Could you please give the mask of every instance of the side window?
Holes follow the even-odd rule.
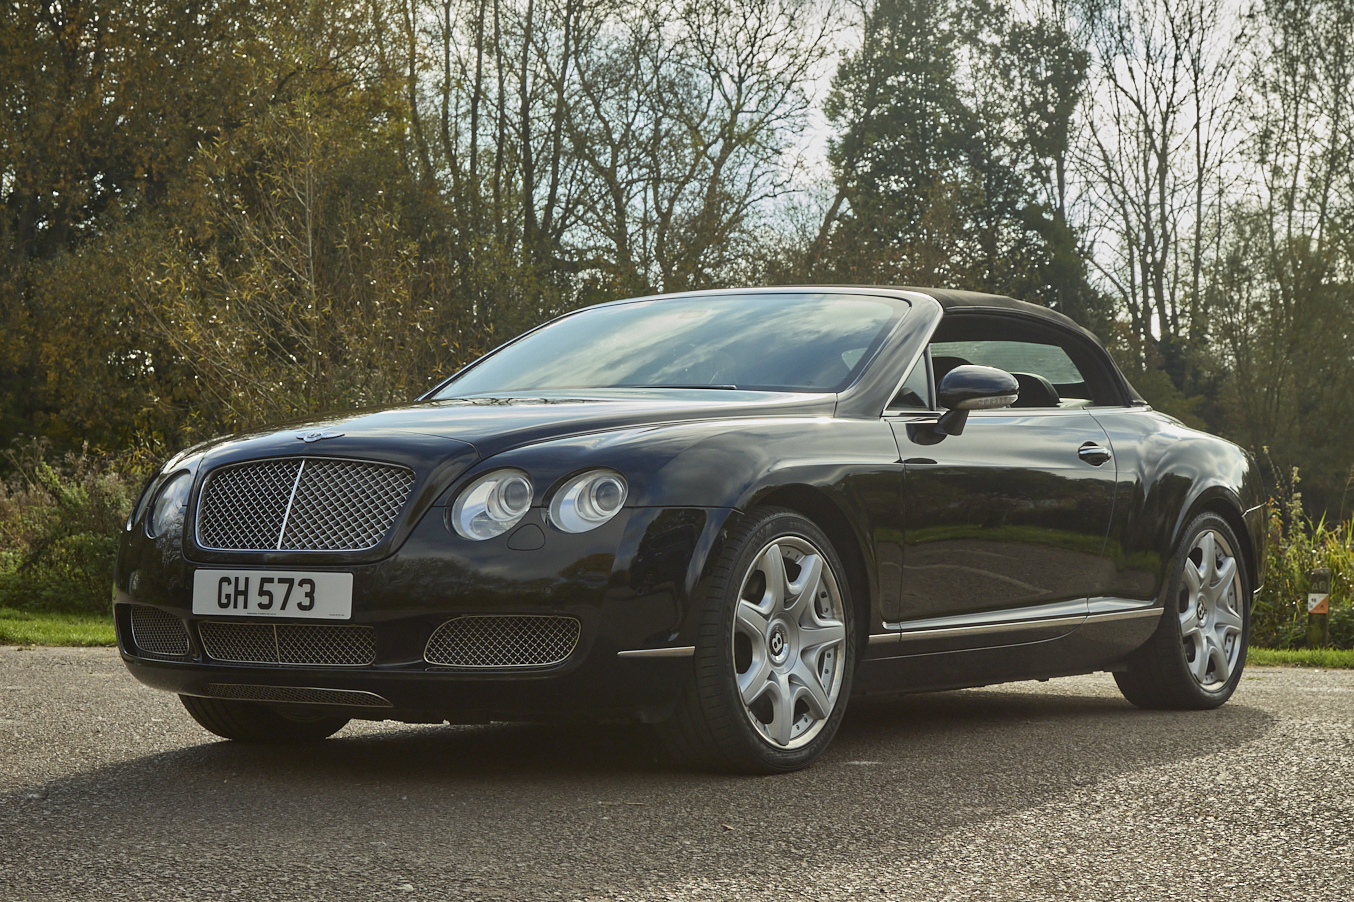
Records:
[[[955,366],[973,364],[995,367],[1012,374],[1020,384],[1020,396],[1014,408],[1058,408],[1081,407],[1115,403],[1116,391],[1105,363],[1097,360],[1098,350],[1057,329],[1029,319],[977,314],[951,314],[941,323],[930,346],[936,383]]]
[[[888,410],[892,411],[915,410],[929,410],[931,406],[930,399],[931,394],[928,373],[928,353],[922,354],[903,383],[898,393],[889,405]]]

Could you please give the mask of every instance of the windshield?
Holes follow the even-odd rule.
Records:
[[[436,393],[436,398],[512,392],[614,388],[696,388],[816,392],[836,392],[850,383],[907,308],[906,303],[881,297],[820,293],[693,296],[617,304],[587,309],[563,318],[525,336],[474,365]]]

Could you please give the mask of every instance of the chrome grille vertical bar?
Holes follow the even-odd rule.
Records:
[[[285,534],[288,520],[290,516],[298,487],[305,469],[306,460],[303,458],[298,469],[297,473],[282,521],[275,548],[279,550],[283,547],[283,538]]]

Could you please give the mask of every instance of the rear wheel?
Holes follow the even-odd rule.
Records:
[[[261,703],[180,695],[180,699],[186,710],[203,728],[220,737],[243,742],[260,743],[279,743],[322,740],[334,734],[349,722],[349,718],[331,715],[283,712]]]
[[[793,511],[769,508],[753,511],[732,534],[716,564],[695,653],[694,676],[672,718],[661,727],[668,747],[688,764],[747,772],[768,773],[791,771],[808,765],[826,749],[844,716],[856,654],[852,606],[842,564],[828,537],[813,523]]]
[[[1140,708],[1207,709],[1220,706],[1231,696],[1240,680],[1245,661],[1249,632],[1249,587],[1238,539],[1228,523],[1215,513],[1204,513],[1195,518],[1185,531],[1178,553],[1162,619],[1152,638],[1130,657],[1128,669],[1114,675],[1125,697]]]

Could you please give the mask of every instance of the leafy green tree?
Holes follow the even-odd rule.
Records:
[[[1055,306],[1096,325],[1108,319],[1103,296],[1089,288],[1081,245],[1067,215],[1067,156],[1074,116],[1084,88],[1085,56],[1061,27],[1042,19],[1030,24],[1013,20],[1007,10],[980,0],[880,0],[866,10],[861,48],[841,62],[825,110],[839,131],[829,150],[837,190],[806,257],[807,275],[857,281],[947,285],[1008,293]]]
[[[838,129],[829,153],[838,189],[810,255],[810,269],[822,266],[852,274],[876,268],[907,281],[946,275],[943,245],[953,240],[954,215],[971,183],[966,158],[975,117],[958,87],[956,68],[960,49],[972,39],[972,27],[963,14],[969,11],[951,0],[881,0],[866,12],[860,50],[841,61],[824,111]],[[831,250],[827,243],[839,232]]]
[[[88,268],[98,254],[73,262],[67,257],[104,240],[115,224],[138,218],[160,203],[202,143],[237,121],[252,101],[246,75],[256,51],[255,26],[268,12],[268,5],[240,0],[154,3],[93,0],[13,0],[0,8],[0,165],[0,439],[35,429],[71,443],[83,437],[113,447],[131,439],[123,414],[147,403],[138,391],[114,390],[71,415],[68,392],[99,394],[93,386],[126,377],[136,347],[105,270]]]
[[[1056,0],[1031,20],[1010,20],[996,58],[998,102],[1011,113],[1012,162],[1033,188],[1032,197],[1022,210],[1027,226],[1039,234],[1043,247],[1031,300],[1039,300],[1100,332],[1108,332],[1114,315],[1110,298],[1089,283],[1087,259],[1088,252],[1079,229],[1073,224],[1070,214],[1074,160],[1073,147],[1081,123],[1078,118],[1086,99],[1089,54],[1069,27],[1065,6]]]

